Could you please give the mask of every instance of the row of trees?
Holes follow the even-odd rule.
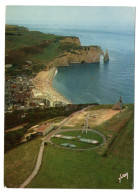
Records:
[[[9,150],[15,146],[19,144],[20,144],[22,138],[26,132],[27,130],[27,128],[25,128],[15,131],[13,131],[5,133],[4,140],[4,148],[5,152]]]
[[[15,131],[8,132],[6,133],[5,131],[5,152],[14,147],[20,144],[22,138],[27,131],[30,127],[36,124],[38,124],[38,122],[46,120],[51,119],[58,116],[68,116],[75,112],[76,111],[83,109],[85,107],[87,107],[87,104],[81,104],[79,105],[68,105],[64,107],[51,107],[41,110],[43,109],[37,108],[33,109],[29,109],[29,110],[24,112],[23,110],[15,110],[14,112],[5,114],[5,129],[7,129],[20,125],[24,123],[28,123],[25,127],[19,130]],[[32,136],[27,138],[28,140],[33,139],[37,136],[35,135],[30,135]],[[23,119],[22,117],[25,113],[26,115]]]
[[[8,129],[19,125],[25,123],[29,123],[34,124],[39,122],[40,121],[46,120],[59,116],[68,116],[74,112],[83,108],[87,106],[88,105],[79,104],[81,105],[75,105],[68,107],[70,106],[60,107],[51,107],[43,109],[39,108],[35,108],[26,110],[27,111],[21,110],[15,110],[11,113],[5,113],[5,129]],[[25,113],[25,117],[23,119],[22,117]]]

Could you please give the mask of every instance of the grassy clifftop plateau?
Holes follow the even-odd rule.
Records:
[[[105,123],[98,124],[93,128],[95,129],[103,134],[106,138],[106,144],[100,148],[94,150],[86,151],[79,151],[69,150],[53,146],[51,144],[45,145],[41,166],[39,171],[35,178],[31,182],[27,187],[32,188],[58,188],[103,189],[133,189],[133,173],[134,127],[134,104],[129,104],[124,106],[128,107],[111,118]],[[4,186],[12,188],[18,187],[24,182],[34,169],[40,145],[41,136],[33,140],[18,146],[10,150],[5,153],[4,164],[5,162],[4,171],[5,176],[4,179]],[[92,111],[109,110],[114,105],[98,105],[86,111]],[[60,122],[67,116],[63,113],[62,117],[55,117],[48,120],[50,118],[44,118],[48,122]],[[33,117],[28,117],[36,119],[39,115],[42,119],[42,123],[44,122],[42,117],[46,116],[46,111],[41,109],[41,113],[34,111]],[[120,184],[118,179],[120,174],[128,173],[128,179],[123,177]],[[78,131],[70,131],[62,133],[65,135],[78,135]],[[49,108],[52,112],[50,113],[60,113],[62,112],[56,109],[63,109],[61,108]],[[94,137],[94,139],[100,139],[93,134],[83,134],[86,138]],[[78,108],[82,109],[81,104]],[[58,140],[55,143],[60,144]],[[79,142],[78,146],[82,146]],[[93,118],[88,119],[93,121]],[[11,139],[14,139],[13,135]],[[72,111],[72,113],[76,110]]]
[[[12,25],[6,25],[5,32],[5,64],[13,64],[12,68],[7,69],[6,72],[8,74],[19,74],[24,72],[29,74],[31,73],[38,72],[47,68],[55,66],[64,65],[68,65],[73,62],[98,62],[102,53],[103,53],[100,47],[96,46],[88,46],[90,47],[81,46],[79,38],[75,37],[71,37],[59,36],[51,34],[46,34],[41,32],[35,31],[30,31],[24,27]],[[27,61],[32,61],[28,68],[23,68]]]

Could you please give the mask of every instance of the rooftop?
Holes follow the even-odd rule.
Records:
[[[37,132],[42,132],[48,127],[52,124],[50,123],[45,123],[43,124],[38,128]]]

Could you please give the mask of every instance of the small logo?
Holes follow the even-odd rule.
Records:
[[[119,179],[119,183],[121,183],[121,179],[125,178],[126,177],[128,181],[128,172],[126,173],[121,175],[120,173],[120,177],[117,179]]]

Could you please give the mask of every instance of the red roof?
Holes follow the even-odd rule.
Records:
[[[16,88],[17,86],[18,85],[13,85],[15,84],[11,85],[12,88]]]
[[[38,128],[37,132],[42,132],[48,127],[52,124],[51,123],[47,123],[42,125]]]

